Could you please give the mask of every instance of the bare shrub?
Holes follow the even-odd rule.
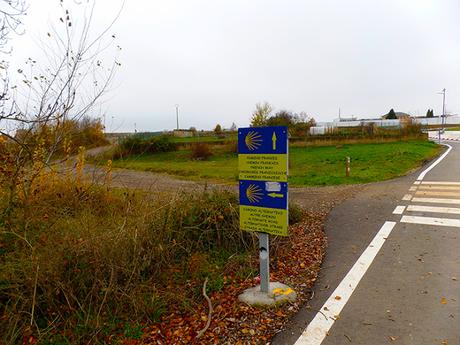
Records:
[[[191,158],[197,160],[205,160],[209,159],[212,155],[212,153],[209,144],[200,142],[201,143],[197,143],[193,144],[192,149]]]
[[[238,141],[236,140],[228,140],[225,144],[225,151],[231,153],[237,154],[238,152]]]
[[[417,123],[412,120],[410,120],[405,123],[402,128],[401,131],[404,136],[418,136],[422,135],[422,129],[423,129],[421,124]]]
[[[102,127],[98,120],[89,120],[88,116],[92,114],[95,106],[101,102],[111,83],[120,64],[115,58],[106,59],[102,57],[111,46],[117,53],[121,48],[115,45],[115,36],[108,33],[113,23],[108,25],[102,32],[92,35],[91,27],[95,5],[95,1],[79,2],[61,0],[58,5],[62,12],[60,17],[56,18],[56,25],[50,25],[48,34],[40,40],[42,50],[40,56],[27,59],[22,67],[17,70],[21,82],[11,87],[7,75],[1,77],[5,90],[4,96],[0,97],[0,134],[16,145],[13,150],[14,163],[11,178],[8,182],[11,196],[10,202],[14,202],[20,192],[16,187],[20,185],[25,189],[25,194],[29,195],[34,178],[51,165],[56,154],[75,152],[82,143],[102,143]],[[14,8],[22,10],[25,0],[8,1]]]

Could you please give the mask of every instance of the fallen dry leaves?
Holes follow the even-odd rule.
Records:
[[[240,303],[237,298],[242,291],[255,285],[254,278],[243,280],[231,276],[227,277],[228,284],[220,291],[210,295],[214,309],[211,320],[210,326],[206,332],[200,339],[196,339],[197,333],[205,326],[208,309],[205,301],[192,312],[179,314],[172,310],[161,318],[161,322],[149,325],[144,329],[145,335],[136,343],[145,345],[156,344],[235,344],[239,345],[254,344],[265,344],[271,340],[276,333],[283,329],[290,317],[298,311],[302,305],[308,301],[311,295],[311,289],[316,280],[325,251],[327,241],[323,231],[323,225],[327,212],[308,212],[303,222],[290,227],[290,236],[280,241],[276,249],[277,255],[271,260],[271,281],[280,281],[292,287],[299,297],[295,303],[282,305],[276,308],[256,308]]]

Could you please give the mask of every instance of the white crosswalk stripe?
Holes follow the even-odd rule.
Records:
[[[417,190],[439,190],[460,191],[460,186],[454,186],[436,185],[422,185],[418,187]],[[413,187],[412,187],[411,188],[415,188]],[[408,189],[410,190],[412,189]]]
[[[393,214],[397,214],[399,215],[403,214],[406,207],[404,206],[398,206],[394,209]]]
[[[437,181],[422,181],[421,184],[424,185],[456,185],[460,185],[460,182],[455,182]]]
[[[431,217],[413,216],[403,216],[401,220],[401,223],[409,223],[427,225],[445,226],[452,227],[460,227],[460,219],[440,218]]]
[[[460,207],[422,205],[409,205],[407,206],[397,206],[392,214],[402,215],[400,222],[405,223],[452,227],[460,227],[460,219],[439,217],[426,216],[425,213],[432,214],[439,214],[460,215]],[[460,182],[440,181],[422,181],[419,185],[410,187],[409,191],[412,192],[416,189],[414,197],[409,198],[407,193],[402,200],[408,200],[414,203],[435,204],[460,205]],[[420,214],[411,215],[415,212]]]
[[[450,204],[460,204],[460,199],[455,199],[435,198],[427,198],[419,197],[415,197],[410,201],[414,202],[427,203],[431,203]]]
[[[412,205],[408,205],[406,209],[407,212],[422,212],[435,213],[456,214],[460,214],[460,208],[442,207],[430,206]]]
[[[425,196],[447,196],[460,197],[460,190],[459,192],[451,191],[418,191],[414,194],[416,195]]]

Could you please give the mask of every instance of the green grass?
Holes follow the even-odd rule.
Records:
[[[207,179],[223,181],[235,181],[238,175],[237,168],[237,155],[223,152],[220,147],[215,147],[211,150],[215,153],[208,161],[191,160],[191,150],[182,150],[175,152],[171,152],[151,154],[143,154],[112,162],[114,167],[124,168],[136,170],[149,171],[172,174],[191,179]]]
[[[436,144],[426,141],[410,141],[376,144],[366,144],[344,145],[340,148],[333,147],[335,146],[293,149],[291,156],[290,182],[294,185],[331,185],[361,183],[365,183],[385,180],[404,175],[411,170],[420,166],[426,161],[436,156],[439,152],[439,148]],[[349,178],[345,177],[345,160],[347,156],[351,157],[351,173]]]
[[[457,127],[452,127],[446,128],[446,131],[460,131],[460,126],[455,126]]]
[[[295,186],[331,185],[365,183],[379,181],[401,176],[436,156],[440,149],[436,144],[426,141],[404,141],[400,142],[367,144],[355,144],[339,146],[295,147],[290,148],[290,183]],[[121,160],[114,161],[114,167],[157,172],[170,174],[193,180],[200,179],[229,182],[236,181],[238,176],[237,155],[225,152],[225,148],[212,147],[214,154],[208,161],[195,161],[190,159],[190,151],[182,150],[176,152],[142,155]],[[351,174],[349,178],[345,177],[345,160],[347,156],[351,157]]]

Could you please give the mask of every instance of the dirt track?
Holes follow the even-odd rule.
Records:
[[[228,189],[237,192],[237,188],[236,184],[220,184],[213,182],[184,180],[170,175],[157,173],[123,169],[114,169],[112,173],[112,186],[121,188],[138,189],[151,192],[165,191],[169,192],[192,191],[203,190],[207,188]],[[330,207],[350,197],[363,188],[363,185],[343,185],[339,186],[311,187],[291,187],[289,191],[290,196],[290,200],[295,202],[307,210],[314,210],[326,205]],[[102,181],[106,171],[102,168],[91,165],[87,165],[85,169],[87,174],[96,182]],[[105,146],[92,149],[87,151],[87,156],[95,156],[109,149],[112,146]]]
[[[152,192],[161,192],[197,191],[211,188],[214,189],[220,189],[233,190],[237,193],[237,186],[229,184],[218,184],[213,182],[182,180],[166,174],[138,171],[123,169],[114,169],[112,173],[112,186],[116,187],[142,190]],[[292,187],[289,191],[291,200],[308,210],[312,210],[324,204],[336,204],[350,197],[363,188],[363,186],[357,185],[346,185],[344,186],[306,187]],[[86,168],[86,172],[93,180],[97,182],[102,180],[105,173],[104,169],[89,165]]]

